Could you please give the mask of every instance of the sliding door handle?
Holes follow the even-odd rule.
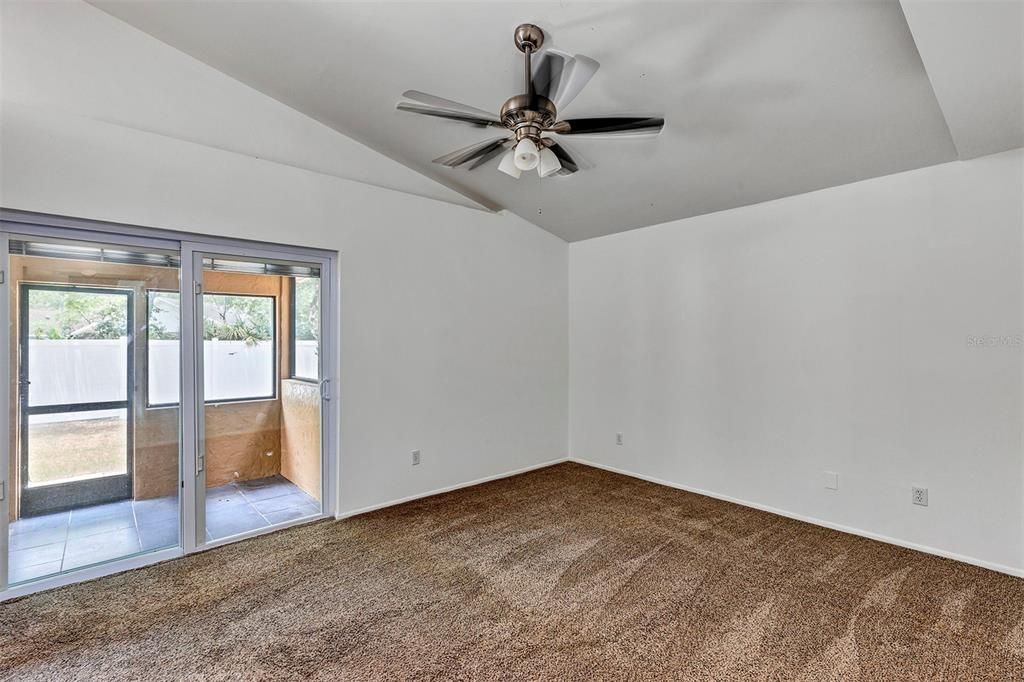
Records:
[[[329,390],[329,379],[324,379],[319,382],[320,395],[323,400],[330,400],[331,398]]]
[[[199,387],[203,381],[203,368],[205,347],[202,334],[204,319],[203,315],[204,297],[202,281],[193,280],[192,287],[195,298],[194,311],[194,318],[195,332],[191,341],[195,360],[194,369],[194,386]],[[202,395],[202,391],[197,390],[195,404],[195,476],[199,477],[203,472],[205,467],[205,401]]]

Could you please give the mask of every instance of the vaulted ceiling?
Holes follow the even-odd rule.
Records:
[[[94,5],[204,62],[486,206],[507,209],[571,242],[1022,145],[1021,2],[846,2],[512,3],[335,3],[313,2],[238,3],[177,0],[131,3],[95,0]],[[527,172],[517,181],[496,171],[497,159],[471,172],[432,164],[433,157],[495,135],[465,124],[395,111],[402,92],[414,88],[496,112],[506,98],[523,90],[521,57],[511,41],[516,24],[534,22],[548,33],[547,45],[596,58],[602,68],[564,114],[569,117],[621,114],[663,114],[667,123],[659,137],[570,137],[565,142],[585,168],[572,176],[541,179]]]

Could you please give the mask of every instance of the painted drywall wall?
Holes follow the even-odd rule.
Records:
[[[174,126],[156,127],[151,117],[175,118],[175,107],[150,112],[131,103],[151,97],[192,98],[188,78],[206,77],[191,58],[165,59],[154,67],[145,51],[167,47],[147,37],[116,57],[147,71],[133,89],[107,88],[108,98],[123,98],[126,120],[102,121],[89,115],[86,84],[69,90],[60,104],[45,108],[4,100],[1,114],[0,205],[12,208],[331,249],[340,251],[341,355],[339,376],[331,377],[340,388],[341,438],[340,509],[343,513],[563,458],[567,449],[567,244],[516,217],[488,213],[343,179],[202,142],[175,137]],[[4,79],[18,69],[24,82],[41,69],[71,68],[82,81],[107,79],[106,71],[38,58],[56,44],[68,55],[93,49],[92,23],[54,22],[46,44],[5,41],[8,33],[20,30],[4,6]],[[211,103],[224,126],[251,116],[261,101],[247,97]],[[411,467],[410,450],[422,450],[422,465]],[[107,16],[122,31],[136,30]]]
[[[575,458],[1011,569],[1024,569],[1022,553],[1022,250],[1024,151],[1015,151],[881,178],[570,245],[570,452]],[[911,504],[911,486],[929,487],[929,507]],[[839,490],[825,489],[825,471],[838,472]]]
[[[4,101],[49,111],[61,111],[135,128],[323,173],[471,207],[480,207],[475,202],[223,74],[80,0],[13,0],[0,4],[0,64]]]

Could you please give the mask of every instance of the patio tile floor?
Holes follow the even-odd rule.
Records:
[[[178,545],[178,500],[175,496],[136,501],[127,500],[14,521],[9,526],[9,583],[14,584],[101,562]],[[320,503],[283,477],[278,475],[258,480],[235,483],[208,489],[206,498],[207,540],[211,541],[319,513]]]

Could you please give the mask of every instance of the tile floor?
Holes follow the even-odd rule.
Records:
[[[178,500],[174,496],[139,501],[127,500],[19,520],[10,524],[9,561],[9,583],[13,584],[109,560],[178,545]],[[208,489],[206,498],[207,540],[211,541],[319,513],[320,503],[280,475],[272,477],[230,484]]]
[[[320,503],[281,475],[272,477],[229,484],[206,490],[206,516],[207,540],[215,540],[252,530],[320,513]]]

